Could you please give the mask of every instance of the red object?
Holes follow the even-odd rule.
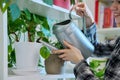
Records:
[[[111,10],[108,6],[107,8],[104,8],[104,17],[103,28],[108,28],[113,26],[113,15]]]
[[[96,24],[98,24],[98,20],[99,10],[99,0],[96,0],[95,3],[95,20]]]
[[[70,9],[70,0],[53,0],[54,5],[59,6],[66,9]]]

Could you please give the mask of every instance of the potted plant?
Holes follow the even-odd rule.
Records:
[[[62,73],[64,69],[63,70],[64,66],[64,61],[58,57],[60,55],[52,54],[52,53],[50,49],[48,48],[50,47],[44,46],[40,49],[40,54],[45,60],[44,59],[45,70],[47,74],[58,74]],[[58,42],[52,42],[54,43],[49,42],[47,42],[52,44],[50,45],[54,45],[56,48],[60,49],[64,47]]]
[[[26,9],[24,9],[24,11],[20,11],[21,12],[20,16],[18,18],[14,20],[12,18],[11,14],[10,14],[10,10],[8,10],[8,37],[9,37],[9,43],[11,44],[8,46],[8,49],[9,49],[9,56],[11,56],[14,51],[14,53],[17,53],[13,55],[16,55],[16,65],[18,69],[24,69],[24,70],[35,70],[38,64],[38,59],[39,59],[39,50],[42,45],[40,43],[36,43],[36,38],[37,36],[41,36],[42,37],[41,35],[45,34],[45,32],[42,29],[44,28],[44,29],[47,29],[49,31],[49,26],[45,17],[39,16],[35,14],[30,13],[30,11]],[[11,61],[13,61],[11,60],[13,58],[9,57],[9,60],[10,60],[9,64],[11,64]],[[14,45],[15,49],[12,49],[14,47],[12,46],[14,42],[15,43],[15,46]],[[39,31],[35,29],[39,26]],[[27,48],[32,48],[32,49],[29,49],[27,50]],[[23,52],[18,52],[18,51],[23,51]],[[35,53],[31,53],[31,52],[35,52]],[[13,66],[13,65],[9,65],[9,66]],[[36,49],[37,49],[37,52],[36,52]],[[24,45],[25,43],[26,45]],[[19,50],[20,48],[21,50]],[[23,53],[24,51],[25,53]],[[22,53],[24,54],[22,55]],[[29,58],[31,58],[30,60]],[[15,60],[13,62],[15,62]],[[20,64],[20,62],[22,63]],[[29,51],[32,50],[32,51]],[[37,60],[34,60],[37,59]],[[44,36],[45,37],[45,35]],[[21,37],[21,36],[23,36]],[[28,37],[26,38],[26,37]],[[21,39],[21,38],[23,38]],[[15,43],[16,42],[16,43]],[[25,46],[25,47],[24,46]],[[24,48],[23,47],[24,47]],[[14,50],[15,50],[15,51]],[[16,50],[17,50],[17,51]],[[26,51],[27,50],[27,51]],[[31,53],[31,54],[30,54]],[[22,59],[21,59],[22,58]],[[31,63],[32,62],[32,63]]]
[[[105,71],[105,66],[108,59],[107,57],[89,57],[88,60],[89,65],[91,69],[96,76],[97,77],[101,80],[103,80]]]

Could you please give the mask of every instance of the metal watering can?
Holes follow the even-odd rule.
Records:
[[[83,32],[79,29],[77,25],[74,25],[76,24],[72,21],[75,19],[72,19],[71,14],[72,9],[69,14],[69,17],[70,19],[63,21],[59,23],[54,24],[53,27],[53,34],[55,34],[55,35],[58,40],[64,47],[65,48],[67,47],[63,44],[63,40],[65,40],[71,44],[76,47],[80,50],[82,54],[85,59],[92,55],[94,51],[94,47],[90,42],[85,35],[86,35],[86,25],[84,16],[83,15],[82,22],[84,26],[83,27]]]

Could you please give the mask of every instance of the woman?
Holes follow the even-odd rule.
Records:
[[[78,3],[73,7],[78,15],[82,16],[84,14],[86,18],[86,24],[88,29],[87,31],[88,37],[91,37],[91,41],[95,47],[95,51],[94,54],[98,55],[96,56],[108,55],[109,57],[108,61],[106,65],[106,68],[104,76],[104,80],[120,80],[120,37],[118,38],[117,39],[114,43],[115,44],[110,44],[110,43],[105,45],[98,43],[97,44],[96,35],[95,29],[96,29],[95,25],[96,26],[89,15],[88,14],[90,13],[87,13],[86,5],[83,3]],[[74,69],[74,73],[76,78],[76,80],[99,80],[93,73],[90,69],[90,68],[86,61],[81,54],[80,50],[79,50],[75,47],[70,44],[66,41],[63,41],[67,48],[68,49],[57,50],[53,50],[54,55],[55,54],[59,54],[59,57],[63,59],[63,60],[70,61],[74,63],[76,63],[76,65]],[[111,9],[113,12],[117,26],[118,25],[120,24],[120,0],[110,0],[107,2],[112,3],[111,5]]]

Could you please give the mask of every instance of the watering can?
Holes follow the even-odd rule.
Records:
[[[57,23],[56,22],[53,26],[53,34],[55,34],[55,35],[58,40],[64,47],[64,48],[68,48],[63,44],[63,40],[65,40],[80,50],[84,58],[86,59],[93,54],[94,50],[94,46],[92,44],[87,38],[85,35],[86,35],[86,27],[85,18],[83,15],[82,20],[82,24],[84,24],[83,29],[83,33],[81,29],[80,31],[80,28],[72,21],[75,20],[71,17],[71,13],[72,9],[69,14],[69,17],[70,19]]]

